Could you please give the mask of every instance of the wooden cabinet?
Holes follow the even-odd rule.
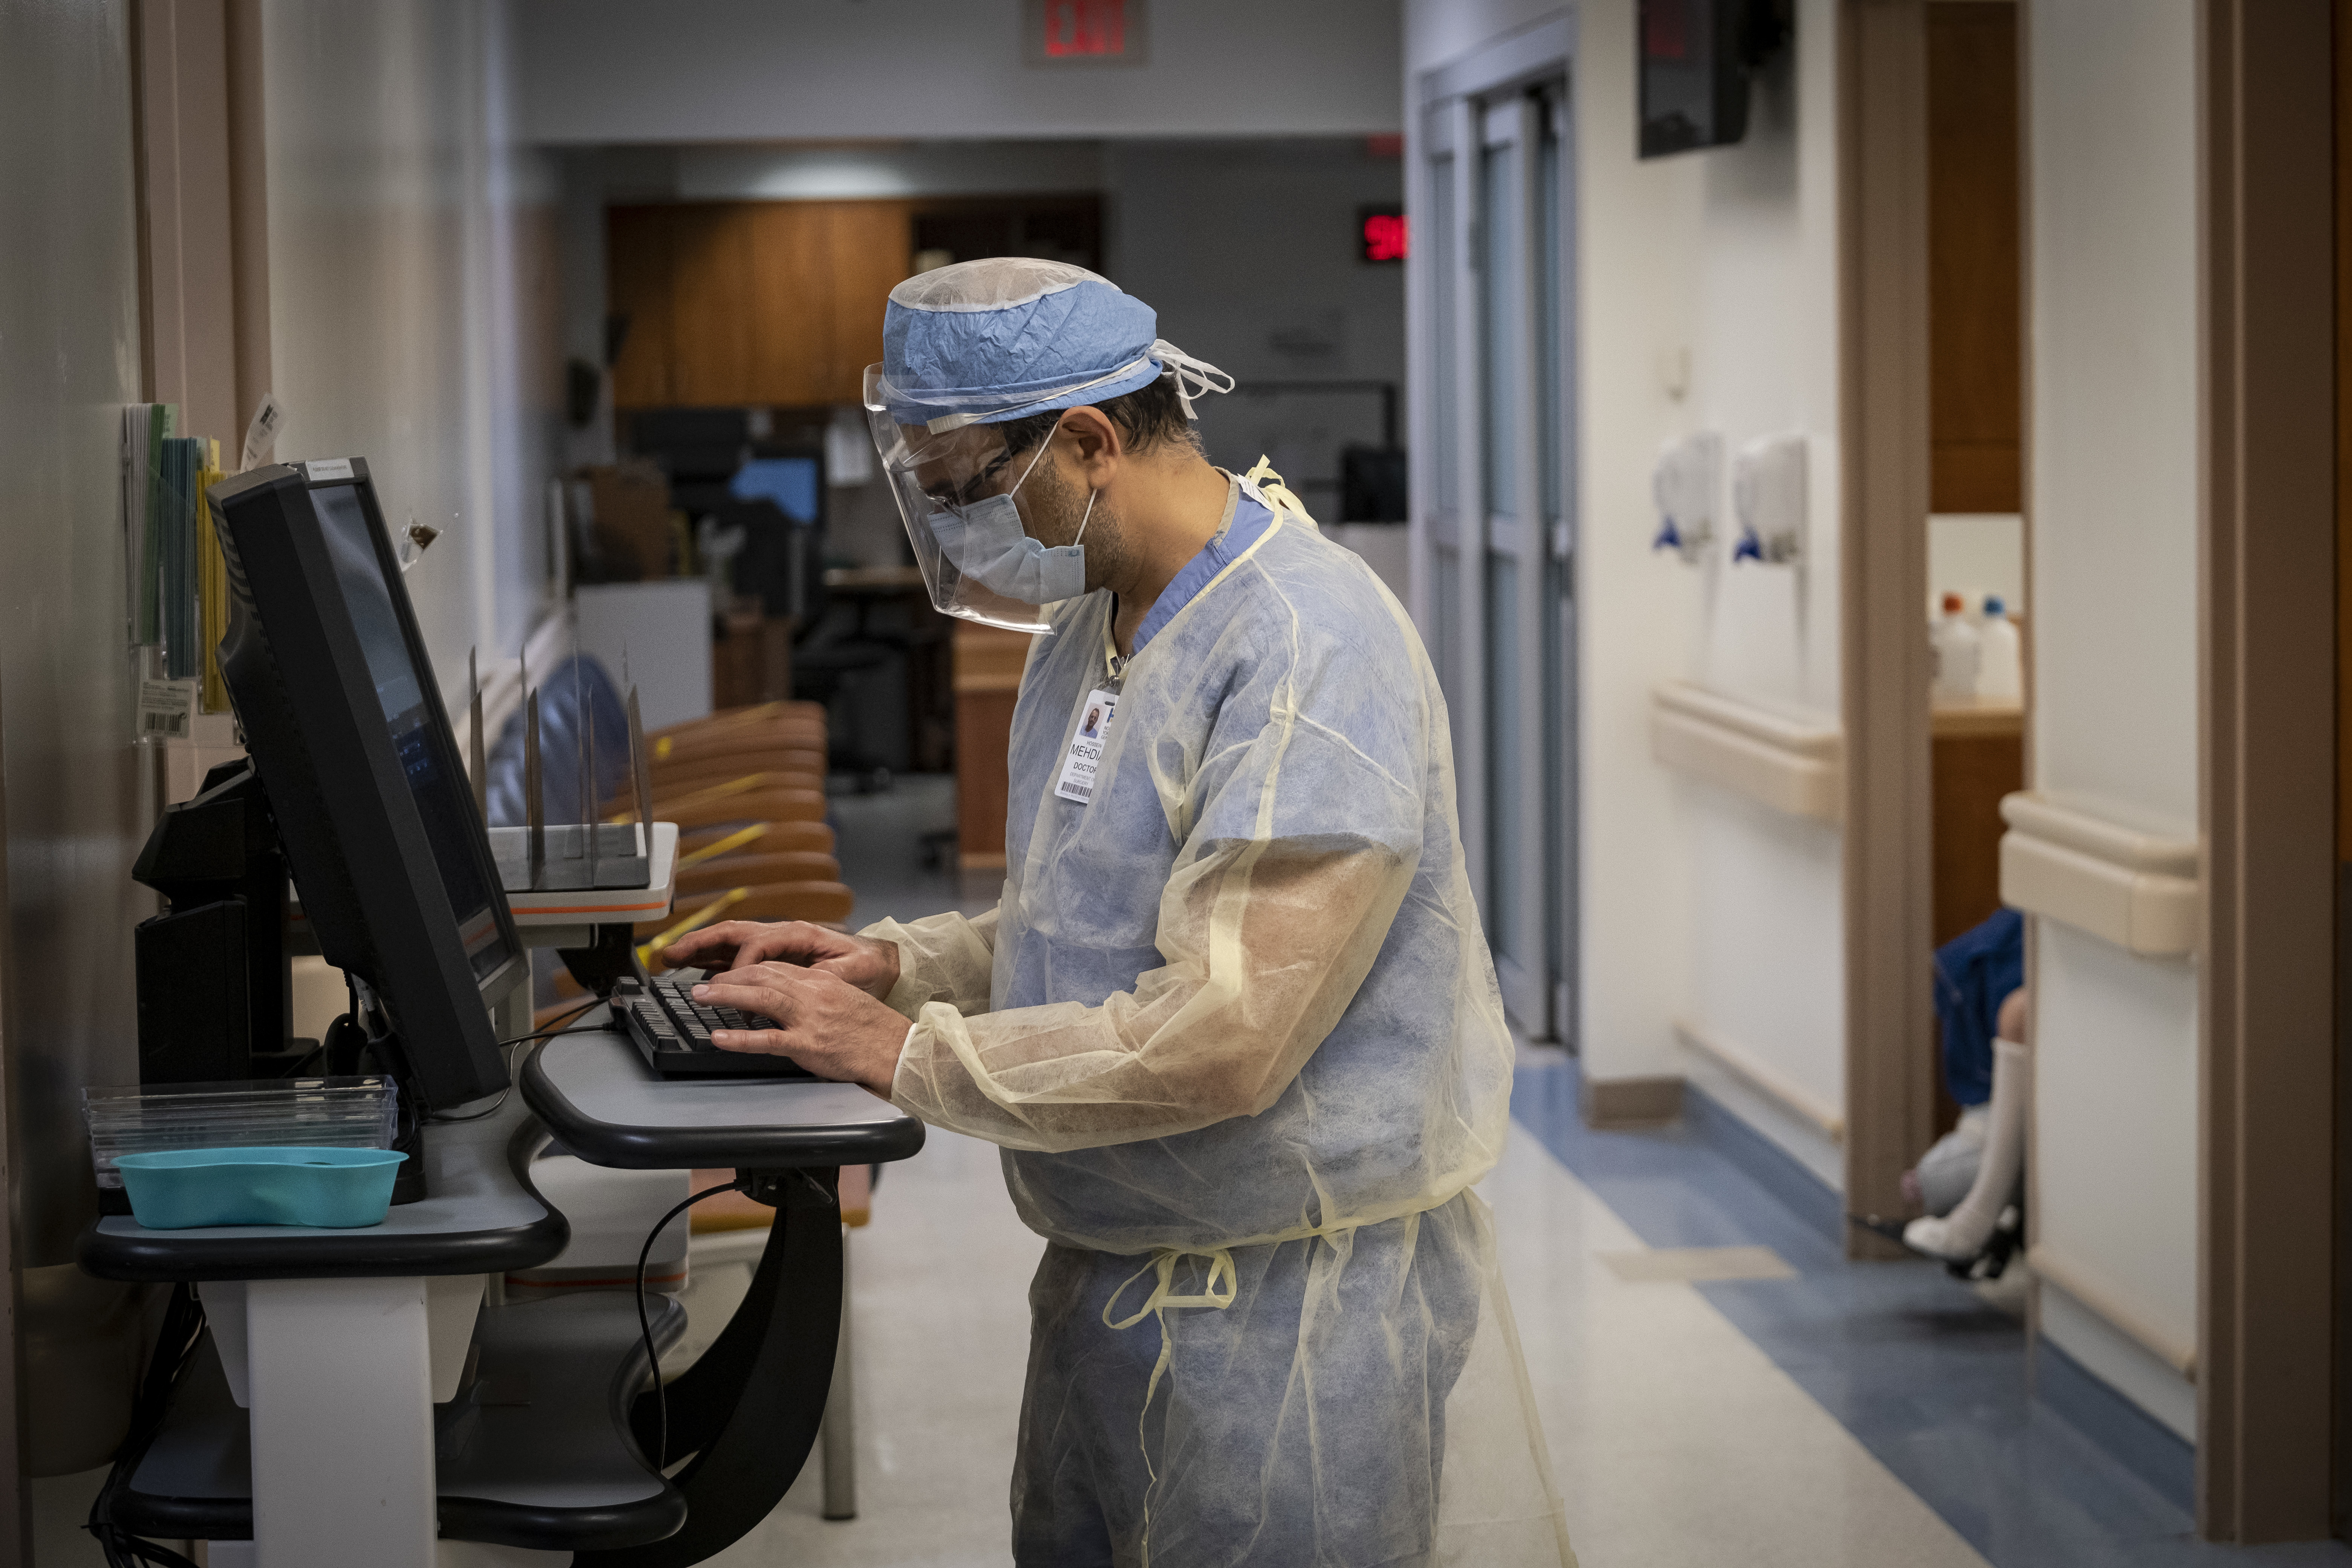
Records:
[[[1937,512],[2014,513],[2021,510],[2021,425],[2022,378],[2017,6],[1940,0],[1927,6],[1927,198],[1930,356],[1931,510]]]
[[[1999,808],[2002,798],[2022,788],[2022,714],[2019,705],[1985,701],[1935,707],[1931,725],[1933,942],[1938,947],[1988,919],[2000,909],[2000,841],[2005,830]]]
[[[614,318],[625,323],[625,333],[613,368],[614,403],[621,407],[660,406],[670,403],[671,326],[670,207],[613,207],[607,214],[607,306]]]
[[[889,290],[909,273],[912,203],[877,200],[826,202],[723,202],[614,206],[606,215],[611,310],[627,321],[626,336],[614,368],[614,405],[623,409],[670,406],[801,405],[858,401],[863,368],[880,358],[884,306]]]

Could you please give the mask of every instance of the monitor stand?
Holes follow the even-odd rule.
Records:
[[[285,934],[289,872],[273,819],[250,760],[241,759],[212,768],[195,796],[164,809],[131,870],[135,879],[164,896],[168,910],[139,924],[134,934],[140,1075],[142,1085],[236,1080],[280,1076],[317,1044],[290,1039],[291,1001]]]

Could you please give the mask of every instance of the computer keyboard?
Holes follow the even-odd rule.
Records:
[[[666,1078],[710,1077],[814,1078],[788,1057],[768,1053],[730,1051],[719,1048],[711,1040],[712,1030],[758,1030],[778,1027],[772,1018],[695,1002],[690,989],[701,977],[694,971],[684,975],[659,976],[643,983],[627,977],[617,982],[609,1000],[614,1018],[656,1073]]]

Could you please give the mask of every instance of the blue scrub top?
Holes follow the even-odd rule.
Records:
[[[1273,512],[1250,489],[1236,485],[1231,516],[1218,532],[1169,583],[1145,617],[1135,637],[1132,654],[1139,654],[1164,626],[1234,561],[1248,551],[1273,523]]]

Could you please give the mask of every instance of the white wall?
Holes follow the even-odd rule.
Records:
[[[264,11],[274,388],[289,413],[278,457],[362,456],[368,459],[390,524],[397,531],[411,519],[449,531],[408,575],[408,585],[446,696],[463,688],[468,647],[480,647],[486,664],[515,653],[543,595],[543,487],[557,431],[555,184],[546,156],[517,148],[510,123],[511,40],[506,6],[457,0],[402,0],[333,9],[275,0]]]
[[[2096,810],[2192,837],[2197,819],[2197,180],[2193,112],[2196,7],[2192,0],[2040,0],[2029,9],[2032,430],[2033,788],[2080,795]],[[2076,1272],[2181,1343],[2195,1341],[2197,974],[2190,963],[2137,959],[2045,921],[2035,944],[2037,1238]],[[2044,1332],[2188,1435],[2195,1401],[2188,1384],[2092,1318],[2062,1306],[2043,1313]]]
[[[136,1080],[131,928],[155,907],[128,873],[146,831],[148,754],[136,750],[118,468],[123,405],[141,397],[140,324],[128,6],[0,6],[0,750],[5,788],[7,972],[26,981],[0,992],[0,1034],[9,1056],[9,1163],[17,1267],[69,1265],[75,1234],[95,1209],[78,1103],[81,1086]]]
[[[1398,0],[1162,0],[1150,7],[1147,63],[1130,67],[1025,65],[1021,0],[680,0],[655,6],[630,0],[520,0],[525,136],[547,143],[996,137],[1346,135],[1398,129]]]
[[[1930,515],[1928,529],[1928,591],[1926,614],[1938,616],[1944,593],[1959,593],[1971,617],[1981,618],[1984,599],[1990,595],[2002,597],[2006,615],[2014,620],[2027,614],[2022,518],[2020,514],[1954,513]]]
[[[123,405],[142,395],[129,5],[115,0],[72,5],[0,5],[0,814],[5,835],[0,1042],[6,1049],[8,1189],[15,1374],[6,1379],[19,1491],[0,1517],[11,1535],[3,1556],[18,1562],[21,1531],[39,1568],[100,1563],[101,1553],[79,1527],[103,1473],[50,1474],[88,1456],[64,1454],[127,1397],[130,1373],[103,1313],[104,1287],[72,1289],[74,1238],[96,1210],[79,1106],[81,1087],[136,1081],[131,930],[156,904],[129,876],[152,810],[152,755],[133,746],[133,668],[125,636],[126,579],[118,472]]]
[[[1748,142],[1739,147],[1647,162],[1635,158],[1634,0],[1593,0],[1577,8],[1579,376],[1582,977],[1578,1029],[1588,1076],[1601,1079],[1684,1074],[1702,1082],[1832,1183],[1842,1178],[1834,1148],[1677,1046],[1672,1023],[1686,1016],[1748,1050],[1832,1107],[1843,1101],[1843,900],[1836,830],[1778,816],[1661,770],[1649,756],[1650,692],[1664,679],[1698,679],[1763,703],[1837,711],[1837,331],[1832,4],[1808,0],[1800,7],[1796,59],[1775,68],[1758,95]],[[1715,559],[1695,569],[1652,549],[1651,466],[1664,443],[1700,428],[1720,432],[1729,449],[1759,437],[1801,432],[1811,448],[1811,561],[1805,571],[1727,564],[1727,522]],[[1408,89],[1418,102],[1420,73],[1558,10],[1556,6],[1412,0],[1406,14]]]
[[[1109,215],[1106,270],[1121,287],[1156,308],[1160,335],[1235,375],[1237,393],[1201,400],[1202,437],[1213,460],[1240,470],[1265,455],[1293,482],[1336,479],[1341,444],[1379,442],[1381,402],[1373,394],[1254,394],[1252,384],[1274,381],[1377,380],[1402,385],[1405,374],[1404,268],[1359,259],[1358,207],[1403,199],[1402,162],[1368,151],[1361,140],[1285,138],[1240,142],[1114,142],[1106,152]],[[1299,492],[1318,518],[1337,519],[1338,491],[1318,486]]]
[[[1804,0],[1797,8],[1795,50],[1759,79],[1742,144],[1693,156],[1700,166],[1697,286],[1689,325],[1689,426],[1722,434],[1727,459],[1759,437],[1798,434],[1807,440],[1810,527],[1801,567],[1712,564],[1694,676],[1715,689],[1835,720],[1838,711],[1840,453],[1835,6],[1832,0]],[[1832,827],[1755,808],[1706,786],[1685,784],[1693,874],[1690,1006],[1699,1022],[1831,1108],[1844,1104],[1843,915],[1841,835]],[[1816,1131],[1787,1121],[1714,1075],[1705,1058],[1685,1056],[1686,1069],[1830,1181],[1842,1184],[1842,1161]],[[1727,550],[1736,532],[1726,500],[1721,535]]]

